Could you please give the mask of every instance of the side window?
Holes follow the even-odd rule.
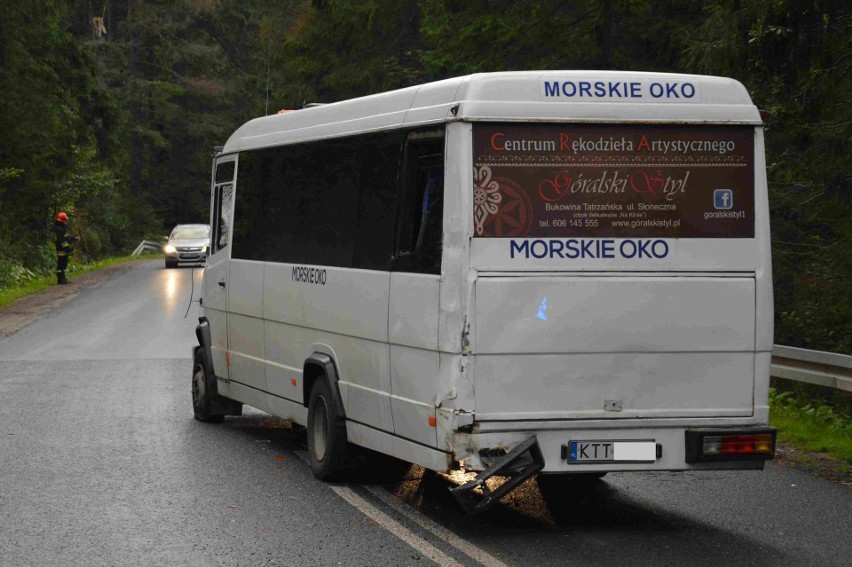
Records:
[[[217,165],[215,177],[215,183],[220,184],[234,181],[235,161],[227,161],[229,162],[224,162]]]
[[[354,242],[353,268],[389,271],[394,247],[394,229],[397,207],[396,202],[399,180],[399,173],[404,137],[404,132],[391,132],[361,140],[356,146],[356,158],[359,165],[358,169],[357,188],[358,194],[356,226],[353,236]]]
[[[217,185],[217,197],[219,213],[216,222],[216,236],[214,253],[227,247],[229,243],[229,232],[231,220],[233,217],[233,201],[234,187],[232,183]]]
[[[217,164],[214,179],[216,184],[214,188],[214,194],[211,243],[211,254],[214,254],[228,246],[229,231],[233,209],[233,201],[235,164],[234,160]]]
[[[440,274],[441,267],[444,171],[444,136],[442,130],[410,133],[405,148],[397,221],[397,237],[392,267],[393,271],[435,274]]]
[[[287,212],[274,203],[270,203],[270,195],[284,192],[284,188],[280,181],[283,170],[282,160],[283,152],[279,150],[262,150],[240,153],[240,199],[234,205],[231,258],[262,261],[267,259],[268,248],[278,244],[283,238],[278,234],[279,228],[288,226],[289,220],[282,217]]]
[[[240,155],[239,168],[240,198],[234,208],[231,258],[302,264],[311,264],[388,271],[390,266],[393,247],[400,160],[405,134],[398,131],[295,144],[245,152]]]

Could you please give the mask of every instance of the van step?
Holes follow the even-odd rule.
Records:
[[[494,505],[506,494],[543,469],[544,461],[536,436],[532,436],[522,442],[488,468],[480,473],[472,480],[460,486],[450,489],[450,491],[468,515],[477,515],[483,513]],[[488,488],[485,481],[494,475],[510,477],[493,491]],[[481,491],[481,495],[474,490],[478,487]]]

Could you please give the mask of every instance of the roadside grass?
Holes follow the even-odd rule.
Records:
[[[48,276],[42,276],[31,279],[24,284],[16,287],[0,288],[0,308],[7,306],[19,298],[36,293],[56,283],[56,276],[52,274]],[[77,276],[109,266],[134,261],[150,259],[155,255],[145,255],[118,257],[105,259],[89,264],[82,264],[73,259],[65,273],[71,282]]]
[[[852,473],[852,420],[846,412],[849,402],[847,393],[839,391],[833,392],[831,399],[826,400],[815,394],[815,390],[800,387],[792,389],[782,390],[770,387],[770,424],[778,429],[778,440],[789,445],[800,452],[826,455],[831,458],[841,461],[840,465],[843,473]]]

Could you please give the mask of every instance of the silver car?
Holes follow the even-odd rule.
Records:
[[[163,252],[165,256],[165,268],[175,268],[180,264],[205,264],[210,242],[210,226],[206,224],[182,224],[175,227],[168,238],[167,242],[163,247]]]

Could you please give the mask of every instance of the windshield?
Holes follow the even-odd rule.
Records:
[[[179,227],[174,230],[170,238],[174,240],[179,240],[202,239],[208,238],[209,234],[209,228],[205,227]]]

